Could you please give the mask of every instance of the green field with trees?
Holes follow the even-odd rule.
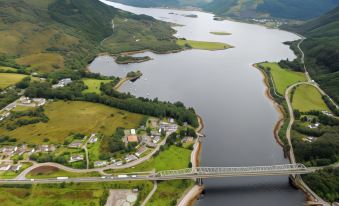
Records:
[[[296,89],[293,96],[292,105],[293,109],[300,110],[298,111],[304,112],[313,110],[317,110],[321,111],[325,110],[329,111],[328,107],[327,106],[323,100],[321,95],[317,88],[311,85],[299,85]]]
[[[130,182],[121,182],[99,183],[72,183],[50,184],[17,185],[13,184],[7,185],[0,185],[0,198],[2,206],[7,206],[20,205],[24,206],[39,205],[53,205],[82,206],[86,205],[93,206],[100,206],[105,205],[109,193],[109,189],[132,189],[139,188],[138,198],[135,205],[140,205],[141,203],[146,197],[151,190],[153,186],[151,182],[141,181],[132,181]]]
[[[300,72],[293,71],[285,68],[283,68],[277,63],[270,63],[266,62],[268,63],[260,63],[259,65],[268,71],[272,78],[277,92],[282,96],[285,94],[285,90],[291,85],[298,82],[302,82],[306,80],[304,73]]]
[[[0,73],[0,90],[3,89],[8,88],[6,87],[12,86],[19,82],[24,78],[27,76],[22,74],[6,73]]]
[[[16,128],[11,128],[5,127],[10,123],[8,119],[0,125],[2,125],[0,129],[1,135],[8,136],[12,138],[16,138],[18,142],[34,143],[38,144],[43,142],[46,137],[50,143],[63,143],[70,134],[81,133],[88,135],[92,133],[101,133],[109,136],[113,134],[118,127],[133,128],[137,127],[143,118],[143,115],[136,114],[106,106],[101,104],[86,102],[68,101],[70,102],[56,101],[47,104],[44,108],[43,114],[49,119],[45,122],[41,122],[20,126]]]

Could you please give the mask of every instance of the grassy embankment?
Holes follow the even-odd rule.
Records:
[[[210,32],[210,34],[219,35],[230,35],[232,34],[228,32],[218,31],[213,31],[215,32]]]
[[[53,205],[82,206],[86,205],[93,206],[99,206],[105,204],[108,194],[109,189],[130,189],[139,188],[139,194],[137,202],[135,205],[139,205],[152,189],[152,183],[144,181],[133,181],[129,182],[121,182],[99,183],[79,183],[57,184],[24,185],[0,185],[0,197],[1,205],[4,206],[20,205],[24,206],[39,205]]]
[[[308,112],[306,111],[316,110],[321,111],[325,110],[329,111],[328,107],[327,106],[324,102],[320,93],[314,86],[310,85],[301,85],[296,88],[293,98],[292,105],[293,109],[296,109],[302,112]]]
[[[86,102],[68,102],[58,101],[56,102],[48,103],[45,107],[45,114],[50,120],[46,123],[42,123],[42,122],[19,127],[11,131],[4,128],[4,126],[0,127],[0,133],[17,139],[18,143],[24,143],[22,142],[41,144],[44,138],[48,138],[51,143],[58,143],[62,144],[71,133],[80,133],[84,134],[97,133],[101,133],[108,136],[112,135],[118,127],[131,128],[137,127],[143,117],[142,115],[132,113],[110,107],[104,105]]]
[[[27,76],[22,74],[5,73],[0,73],[0,89],[4,89],[10,86],[14,85],[20,81],[25,77]]]
[[[188,48],[197,49],[214,51],[217,50],[224,50],[230,48],[232,48],[232,46],[228,44],[219,42],[210,42],[200,41],[186,40],[180,39],[175,42],[179,45],[179,46]]]
[[[66,177],[97,177],[101,175],[97,172],[79,173],[70,172],[63,170],[50,166],[43,166],[33,170],[25,176],[27,177],[25,178],[47,178]]]

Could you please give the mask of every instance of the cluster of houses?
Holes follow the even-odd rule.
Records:
[[[38,107],[42,106],[46,104],[46,99],[42,98],[32,98],[32,99],[28,97],[23,96],[19,98],[20,99],[16,101],[12,103],[11,103],[4,108],[2,113],[0,113],[0,121],[2,121],[8,117],[10,116],[10,112],[15,108],[18,106],[25,106],[34,107]]]
[[[0,172],[8,171],[12,171],[16,172],[19,171],[22,166],[22,164],[13,165],[8,163],[0,163]]]
[[[60,88],[64,87],[69,84],[73,82],[72,81],[71,78],[64,78],[66,79],[62,79],[56,84],[52,85],[52,88],[57,89],[55,88]]]
[[[14,162],[9,159],[15,155],[22,155],[25,153],[29,153],[31,154],[35,152],[35,149],[31,148],[28,148],[27,145],[22,145],[20,146],[5,146],[1,148],[0,149],[1,160],[0,163],[0,172],[9,171],[19,171],[22,166],[22,164],[14,164],[12,163]]]
[[[32,98],[32,99],[28,97],[23,96],[17,101],[17,105],[24,106],[34,106],[38,107],[42,106],[46,104],[46,99],[44,98]]]

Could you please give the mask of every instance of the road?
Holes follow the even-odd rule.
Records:
[[[303,36],[300,42],[299,42],[297,46],[300,51],[301,55],[301,63],[304,65],[305,75],[307,79],[307,82],[299,82],[289,86],[285,92],[285,98],[287,103],[290,120],[287,128],[286,135],[287,140],[290,147],[289,154],[290,160],[292,164],[295,164],[296,162],[295,158],[294,151],[291,141],[291,131],[293,124],[295,120],[294,115],[292,104],[289,95],[291,90],[299,85],[306,84],[316,87],[321,94],[324,95],[328,96],[319,86],[314,80],[312,80],[308,72],[304,59],[304,53],[300,47],[301,43],[306,39]],[[311,195],[316,199],[318,203],[323,205],[325,206],[329,206],[330,204],[325,201],[320,197],[311,189],[308,186],[302,179],[300,175],[296,175],[295,178],[297,184],[305,191]],[[334,105],[338,108],[338,106],[330,97],[330,99]]]
[[[160,142],[154,150],[150,153],[143,157],[136,160],[119,166],[112,164],[113,165],[108,165],[104,167],[87,169],[77,169],[69,167],[56,163],[51,162],[43,163],[37,163],[30,167],[26,169],[14,179],[21,180],[25,179],[26,175],[33,170],[39,167],[44,166],[50,166],[54,167],[70,172],[79,173],[98,172],[101,174],[107,174],[103,171],[105,170],[112,169],[124,169],[128,168],[133,167],[146,161],[150,159],[156,152],[160,150],[160,147],[164,145],[165,144],[168,137],[168,135],[167,135],[162,142]]]

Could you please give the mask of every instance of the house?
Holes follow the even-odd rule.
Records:
[[[57,84],[53,85],[52,84],[52,88],[61,88],[71,83],[72,83],[72,82],[71,78],[64,78],[66,79],[61,79]]]
[[[19,102],[22,104],[31,104],[31,99],[28,97],[22,96],[21,98],[20,96]]]
[[[130,135],[131,134],[132,135],[136,135],[136,130],[135,129],[131,129]]]
[[[88,141],[89,145],[90,144],[94,143],[98,141],[98,138],[97,138],[95,133],[91,134],[91,135]]]
[[[128,136],[127,137],[127,141],[128,143],[137,142],[135,143],[139,142],[138,137],[135,135],[130,135]]]
[[[313,129],[315,129],[319,127],[320,125],[320,123],[314,123],[316,124],[308,125],[308,128]]]
[[[17,151],[18,147],[16,146],[6,146],[2,148],[1,149],[0,151],[4,154],[7,155],[12,155]]]
[[[13,171],[17,172],[15,171],[19,171],[22,166],[23,165],[20,164],[16,165],[12,165],[9,169],[9,170]]]
[[[10,111],[16,107],[16,104],[14,103],[12,103],[8,105],[4,108],[6,111]]]
[[[75,155],[71,155],[69,163],[70,162],[71,164],[71,162],[75,162],[84,160],[84,156],[82,154],[79,154]]]
[[[156,144],[160,141],[160,136],[155,136],[153,139],[153,143]]]
[[[160,136],[161,134],[159,132],[155,131],[151,131],[151,136]]]
[[[41,145],[39,148],[40,151],[45,152],[52,152],[56,150],[54,149],[56,149],[54,145]]]
[[[94,167],[102,167],[107,165],[107,161],[95,161],[94,163]]]
[[[6,118],[10,115],[10,112],[4,112],[4,113],[0,115],[0,121],[4,120]]]
[[[46,99],[42,98],[35,98],[31,99],[34,100],[32,101],[36,103],[36,106],[41,107],[39,106],[43,106],[46,102]]]
[[[8,171],[11,167],[11,165],[7,164],[0,164],[0,171]]]
[[[192,142],[194,141],[194,138],[192,137],[184,137],[181,142],[183,143]]]
[[[172,118],[168,118],[168,122],[170,123],[174,123],[174,119]]]
[[[82,141],[80,140],[75,140],[67,146],[70,148],[80,148],[82,145]]]
[[[138,150],[135,154],[138,158],[139,157],[149,149],[147,148],[143,146],[144,147],[142,147],[139,149]]]
[[[20,148],[19,146],[17,150],[16,153],[20,155],[24,154],[27,150],[27,145],[23,144],[25,145],[22,145]]]
[[[126,156],[125,160],[127,161],[125,162],[130,162],[138,159],[135,155],[130,155]]]
[[[163,130],[169,133],[173,133],[174,132],[178,129],[178,125],[164,122],[162,122],[161,121],[160,126],[159,132],[161,132],[161,130]]]
[[[148,147],[154,148],[158,145],[152,142],[153,141],[148,141],[146,144],[147,148]]]

